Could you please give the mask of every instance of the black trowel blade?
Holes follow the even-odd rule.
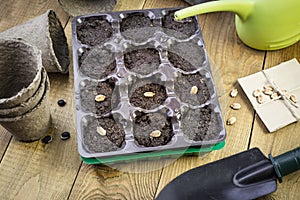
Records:
[[[275,191],[277,186],[276,183],[276,176],[273,167],[268,158],[267,159],[257,147],[244,152],[225,158],[221,160],[204,165],[190,170],[177,177],[166,186],[160,193],[157,198],[157,200],[202,200],[241,200],[254,199],[266,195]],[[248,178],[250,173],[251,178]]]

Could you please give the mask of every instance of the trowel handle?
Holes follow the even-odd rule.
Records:
[[[300,169],[300,147],[285,153],[278,156],[274,157],[273,158],[271,154],[269,154],[269,158],[272,163],[277,175],[279,182],[282,182],[282,177],[296,171]]]

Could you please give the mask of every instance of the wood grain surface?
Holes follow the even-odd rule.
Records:
[[[69,74],[65,75],[57,74],[49,74],[51,84],[50,101],[53,124],[48,134],[53,135],[53,142],[47,145],[39,141],[28,143],[19,142],[12,137],[10,133],[0,126],[0,199],[20,199],[24,200],[47,199],[132,199],[143,200],[154,199],[167,183],[180,174],[194,167],[199,166],[254,147],[259,147],[265,155],[271,153],[275,156],[300,145],[300,127],[299,123],[292,124],[274,133],[268,133],[261,121],[251,106],[247,98],[237,83],[237,79],[271,67],[295,57],[300,61],[300,42],[285,49],[274,51],[258,51],[244,45],[237,36],[234,23],[234,14],[225,12],[212,13],[199,16],[200,23],[206,48],[210,61],[224,119],[234,116],[238,119],[234,125],[226,127],[227,134],[226,145],[223,149],[199,156],[185,156],[173,159],[148,160],[114,164],[106,166],[96,165],[89,165],[82,162],[77,150],[77,140],[75,126],[75,117],[73,87],[72,41],[71,18],[61,9],[56,1],[44,0],[35,1],[31,0],[0,0],[0,32],[18,24],[22,23],[51,9],[55,10],[64,27],[68,41],[71,61]],[[283,178],[283,183],[279,184],[276,192],[260,199],[271,200],[300,200],[300,171]],[[189,5],[180,0],[118,0],[115,10],[128,10],[186,6]],[[62,141],[59,137],[63,131],[68,131],[72,134],[70,140]],[[242,106],[241,110],[233,110],[228,107],[234,102],[238,102]],[[228,95],[233,88],[237,88],[239,93],[236,98],[232,98]],[[60,99],[65,99],[67,103],[65,107],[59,107],[56,101]]]

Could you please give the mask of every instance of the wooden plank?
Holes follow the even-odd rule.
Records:
[[[184,172],[190,169],[222,158],[247,149],[251,131],[251,126],[253,119],[253,112],[251,108],[246,102],[246,98],[237,83],[237,79],[239,78],[261,70],[263,64],[264,52],[254,50],[245,46],[238,38],[235,32],[234,21],[234,15],[231,13],[213,13],[199,16],[200,24],[202,24],[203,36],[209,57],[212,64],[212,70],[222,110],[225,120],[232,116],[237,117],[237,122],[232,126],[226,126],[227,133],[226,146],[222,150],[210,153],[204,157],[183,157],[164,169],[159,185],[157,194],[161,191],[164,186],[174,178]],[[242,106],[241,110],[231,110],[228,106],[234,102],[239,102]],[[239,95],[235,98],[228,97],[232,88],[237,88],[239,91]]]
[[[116,5],[115,6],[114,11],[133,10],[142,9],[146,1],[147,0],[118,0]]]
[[[7,131],[1,126],[0,127],[0,163],[1,161],[3,156],[7,148],[12,137],[11,134]]]
[[[49,9],[53,9],[56,13],[62,24],[65,25],[69,17],[59,6],[56,1],[48,0],[42,0],[38,1],[32,0],[21,1],[17,0],[0,0],[1,5],[0,10],[0,32],[4,31],[14,26],[25,22],[31,19],[44,13]]]
[[[67,199],[80,166],[82,162],[77,152],[76,131],[75,133],[74,119],[73,90],[72,61],[70,67],[70,75],[49,74],[51,84],[50,97],[50,103],[52,118],[52,128],[49,132],[53,137],[53,142],[46,145],[39,141],[28,143],[19,142],[14,139],[11,141],[6,151],[0,164],[0,195],[2,199]],[[56,3],[55,1],[40,1],[37,3],[33,1],[2,1],[2,11],[9,10],[9,12],[1,12],[1,29],[8,28],[8,24],[18,24],[31,18],[35,15],[44,13],[49,7],[59,12],[57,12],[64,24],[66,23],[68,18]],[[69,131],[72,137],[66,141],[61,141],[60,134],[64,131]],[[66,29],[66,34],[68,39],[68,43],[71,44],[71,28],[69,24]],[[59,107],[56,102],[61,98],[65,99],[68,104],[64,107]],[[14,15],[16,18],[9,18]],[[9,23],[4,22],[7,19]],[[70,52],[72,52],[70,46],[69,47]]]
[[[261,121],[258,116],[256,116],[254,126],[253,134],[251,140],[251,147],[259,147],[266,156],[270,153],[275,156],[295,148],[299,147],[300,141],[300,123],[294,123],[283,128],[273,133],[268,133],[268,132]],[[298,171],[283,178],[282,184],[278,184],[278,188],[276,192],[261,199],[261,200],[278,199],[283,199],[296,200],[300,199],[300,195],[299,191],[300,185],[299,178],[300,180],[300,172]],[[281,50],[268,52],[266,58],[265,69],[270,68],[283,62],[295,58],[300,62],[300,43],[298,43],[287,48]]]
[[[158,161],[137,161],[130,163],[118,164],[114,164],[106,166],[92,165],[83,164],[81,168],[69,199],[152,199],[155,194],[158,181],[161,173],[161,169],[164,165],[164,161]]]

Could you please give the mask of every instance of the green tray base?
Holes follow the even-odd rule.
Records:
[[[169,157],[181,155],[198,155],[201,153],[207,153],[215,150],[219,150],[223,148],[225,145],[225,141],[216,144],[210,147],[203,148],[199,147],[192,147],[185,149],[170,150],[160,151],[150,152],[140,153],[136,153],[128,155],[117,156],[101,158],[89,158],[81,157],[84,162],[88,164],[103,164],[123,162],[127,162],[134,161],[142,159],[157,159],[163,157]]]

